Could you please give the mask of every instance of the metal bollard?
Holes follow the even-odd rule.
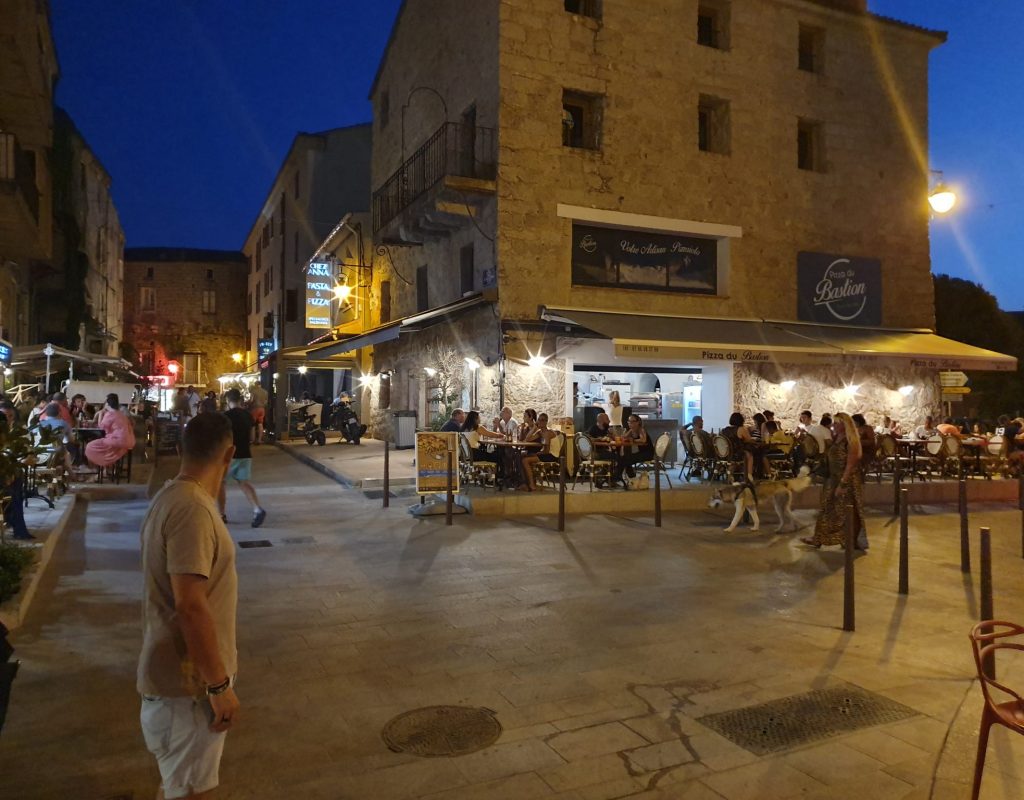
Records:
[[[1021,512],[1021,538],[1022,558],[1024,558],[1024,473],[1018,478],[1018,505]]]
[[[894,499],[893,516],[899,515],[901,474],[901,466],[899,450],[897,446],[897,448],[894,459],[893,479],[894,495]]]
[[[661,465],[659,457],[655,457],[654,464],[654,479],[655,485],[654,489],[655,509],[655,527],[662,527],[662,509],[661,500],[660,477],[660,469]]]
[[[981,527],[980,535],[980,621],[994,620],[990,529],[987,527]],[[990,679],[995,679],[995,669],[994,654],[990,653],[983,661],[983,669]],[[983,632],[991,632],[991,628],[986,628]]]
[[[960,520],[961,569],[962,573],[967,573],[971,572],[969,533],[966,480],[961,478],[958,485],[958,500]]]
[[[898,594],[909,595],[909,541],[908,518],[908,489],[902,489],[900,495],[900,542],[899,565],[899,583]]]
[[[562,533],[565,529],[565,498],[566,482],[565,480],[566,460],[563,443],[562,451],[559,457],[559,499],[558,522],[558,531]]]
[[[453,523],[453,452],[449,449],[447,453],[447,475],[446,512],[446,520],[445,524],[450,527]]]
[[[384,464],[383,487],[383,491],[382,508],[389,508],[389,499],[390,491],[389,484],[390,480],[389,469],[389,461],[390,443],[387,437],[384,441]]]
[[[855,595],[854,572],[854,551],[856,538],[859,533],[856,514],[851,511],[847,527],[845,547],[843,631],[855,631]]]

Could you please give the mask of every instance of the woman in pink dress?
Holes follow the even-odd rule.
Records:
[[[115,463],[135,446],[134,426],[128,416],[121,412],[118,394],[107,394],[105,406],[102,410],[99,425],[105,432],[105,437],[91,441],[86,445],[85,453],[88,461],[102,469]]]

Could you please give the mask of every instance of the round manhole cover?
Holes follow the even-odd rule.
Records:
[[[389,721],[384,727],[382,734],[385,743],[393,751],[428,757],[464,755],[491,746],[499,738],[502,728],[491,709],[455,706],[431,706],[403,713]]]

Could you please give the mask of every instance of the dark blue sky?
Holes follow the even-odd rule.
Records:
[[[370,120],[368,90],[400,0],[171,0],[51,0],[53,23],[62,73],[57,94],[113,177],[115,198],[130,246],[164,245],[239,248],[296,131],[314,131]],[[1020,256],[1024,249],[1024,197],[1024,88],[1018,42],[1024,23],[1024,4],[1018,0],[870,0],[872,11],[949,32],[949,42],[933,52],[931,75],[931,165],[961,187],[962,204],[954,215],[932,223],[933,270],[975,280],[998,296],[1004,309],[1024,309]]]

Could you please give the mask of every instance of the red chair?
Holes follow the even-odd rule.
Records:
[[[1009,688],[988,677],[983,666],[988,659],[994,668],[996,650],[1011,650],[1024,651],[1024,643],[998,640],[1024,635],[1024,627],[1007,621],[991,620],[974,625],[970,633],[970,637],[979,680],[982,688],[985,704],[981,720],[972,794],[972,800],[978,800],[984,767],[990,728],[995,722],[1016,733],[1024,734],[1024,698]],[[990,691],[991,687],[1015,699],[1005,702],[996,702]]]

